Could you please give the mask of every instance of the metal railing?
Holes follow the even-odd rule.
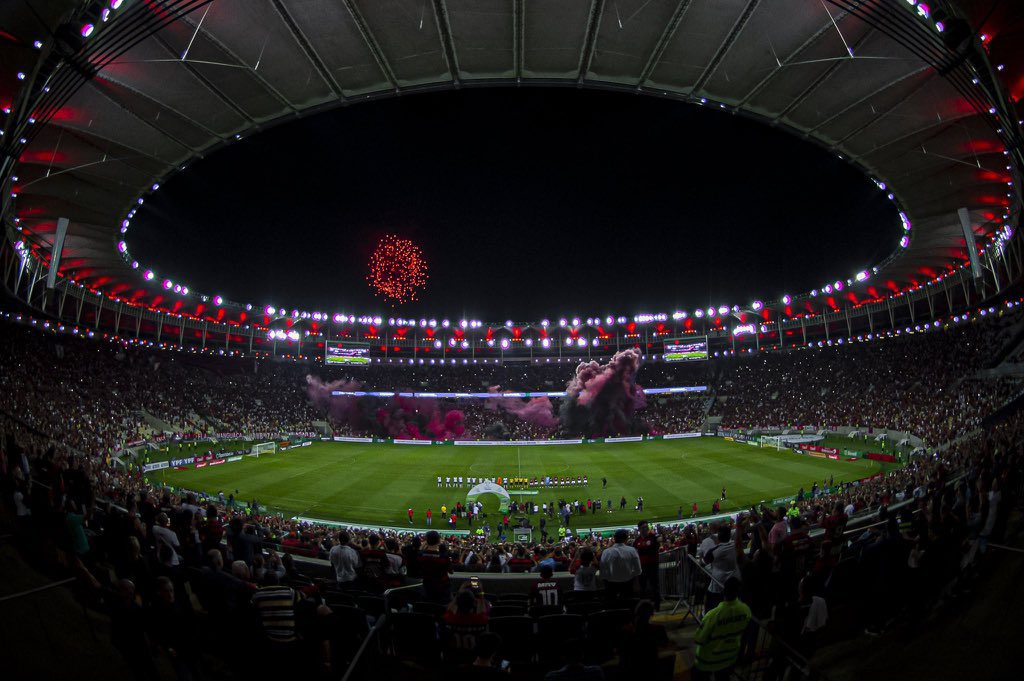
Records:
[[[813,667],[803,655],[776,633],[776,623],[771,620],[763,620],[753,617],[743,640],[739,658],[730,678],[747,681],[826,681],[825,675]],[[686,554],[681,567],[678,571],[681,592],[673,612],[685,607],[687,617],[692,617],[699,627],[706,613],[707,597],[709,586],[716,581],[707,567],[703,565],[693,556]]]
[[[380,670],[378,666],[383,649],[381,638],[387,624],[388,611],[378,618],[363,641],[343,676],[341,681],[358,681],[364,679],[376,679],[380,677]]]

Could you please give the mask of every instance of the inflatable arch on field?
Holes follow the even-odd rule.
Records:
[[[499,512],[503,514],[507,512],[509,507],[510,496],[506,489],[494,482],[486,481],[473,487],[468,493],[466,499],[467,503],[475,502],[481,496],[488,494],[493,494],[499,497]]]

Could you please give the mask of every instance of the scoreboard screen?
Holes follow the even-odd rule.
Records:
[[[325,344],[325,365],[369,365],[371,361],[369,344],[365,343],[330,341]]]
[[[667,362],[676,362],[699,361],[708,359],[708,349],[707,336],[672,339],[667,339],[664,343],[664,360]]]

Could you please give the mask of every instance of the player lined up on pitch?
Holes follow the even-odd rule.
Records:
[[[470,487],[487,482],[491,482],[508,489],[554,488],[559,487],[576,487],[589,485],[589,479],[587,475],[576,474],[565,476],[544,476],[536,477],[508,476],[481,477],[471,476],[444,476],[438,475],[436,479],[438,488],[461,487]]]

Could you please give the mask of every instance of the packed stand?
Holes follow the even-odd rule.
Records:
[[[717,386],[718,397],[710,415],[721,416],[723,428],[792,428],[811,427],[831,429],[849,425],[870,429],[882,428],[915,434],[934,446],[978,426],[981,420],[1024,389],[1024,382],[1013,378],[992,380],[970,376],[984,368],[1001,346],[999,339],[984,322],[957,329],[877,339],[871,342],[796,351],[732,357],[723,361],[723,373]]]

